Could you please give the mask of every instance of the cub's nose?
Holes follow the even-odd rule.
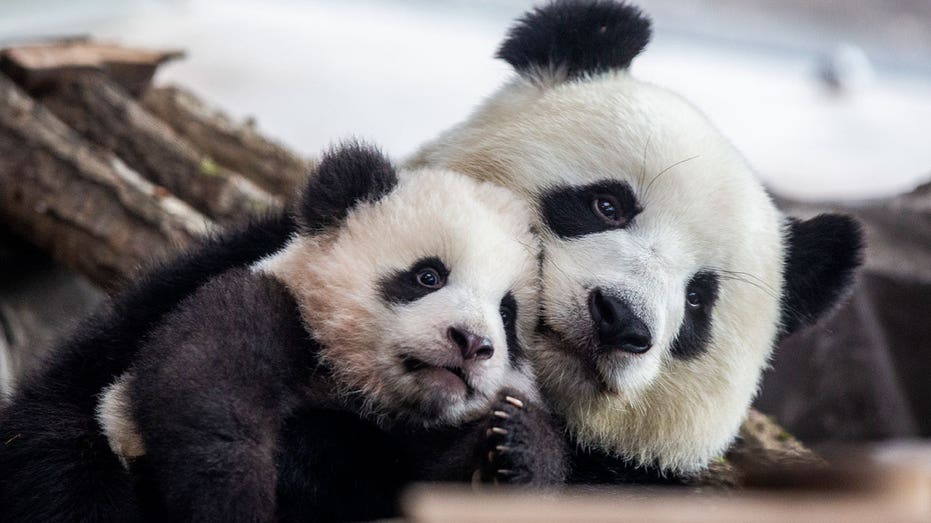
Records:
[[[449,327],[447,331],[447,336],[459,349],[464,360],[472,360],[470,359],[482,360],[491,358],[494,353],[494,348],[490,339],[479,336],[465,329],[454,327]]]
[[[649,329],[624,300],[604,293],[597,288],[590,292],[589,301],[589,310],[594,323],[596,337],[602,350],[611,350],[616,349],[635,354],[643,353],[650,349],[652,342],[651,334]]]

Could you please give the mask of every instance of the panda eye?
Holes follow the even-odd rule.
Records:
[[[514,320],[514,316],[513,312],[510,308],[506,306],[502,306],[500,309],[500,314],[504,325],[507,326],[511,324]]]
[[[618,202],[613,196],[598,196],[593,199],[593,208],[597,215],[608,221],[615,222],[619,220]]]
[[[702,304],[702,300],[700,295],[696,290],[691,290],[687,292],[686,299],[687,303],[690,308],[695,309],[699,308]]]
[[[417,283],[426,288],[433,289],[440,289],[445,283],[444,279],[436,269],[430,268],[424,268],[416,273],[416,279]]]

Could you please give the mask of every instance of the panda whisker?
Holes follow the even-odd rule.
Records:
[[[728,270],[720,268],[714,268],[715,271],[731,275],[747,277],[753,279],[761,285],[767,288],[774,293],[778,294],[777,290],[772,287],[762,278],[751,273],[744,272],[740,271],[736,271]]]
[[[719,267],[711,266],[709,269],[724,276],[727,279],[731,281],[738,281],[750,284],[756,287],[766,291],[769,296],[777,297],[781,294],[762,278],[751,273],[739,271],[730,270]]]
[[[694,156],[684,159],[674,163],[661,171],[651,179],[644,192],[644,200],[648,197],[650,189],[657,180],[664,174],[670,171],[674,168],[688,162],[697,159],[702,155],[694,155]]]
[[[752,286],[762,291],[767,295],[773,298],[779,299],[779,295],[770,289],[765,286],[751,280],[746,279],[742,277],[735,275],[723,275],[722,279],[729,281],[733,281],[747,284]]]
[[[648,148],[653,134],[652,130],[648,135],[643,149],[641,166],[639,175],[638,176],[638,181],[637,188],[639,194],[637,195],[639,199],[643,200],[644,193],[639,193],[642,189],[645,175],[646,163],[646,157]]]
[[[557,263],[550,258],[549,260],[548,258],[549,265],[556,269],[562,276],[568,279],[572,279],[571,278],[567,272]]]

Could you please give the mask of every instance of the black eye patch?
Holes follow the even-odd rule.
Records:
[[[712,313],[719,292],[719,278],[716,273],[709,271],[702,271],[695,274],[687,285],[685,294],[682,298],[685,310],[684,318],[672,347],[671,352],[674,357],[685,360],[696,357],[707,351],[707,345],[710,340]]]
[[[516,366],[519,359],[524,357],[523,349],[520,344],[517,334],[517,324],[518,304],[513,294],[509,292],[501,299],[500,308],[505,331],[509,354],[509,360],[512,366]]]
[[[401,304],[413,302],[441,288],[445,282],[450,272],[442,261],[436,257],[428,257],[419,260],[406,270],[396,272],[381,279],[380,284],[381,295],[384,300],[391,303]],[[438,276],[441,283],[437,285],[424,285],[424,273]],[[428,283],[433,283],[433,280],[428,280]]]
[[[545,223],[554,233],[563,238],[575,238],[599,232],[625,228],[642,209],[630,185],[625,182],[613,180],[605,180],[584,186],[557,186],[546,191],[541,197],[541,210]]]

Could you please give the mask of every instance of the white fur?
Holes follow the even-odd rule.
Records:
[[[476,416],[488,406],[491,398],[503,386],[513,387],[532,399],[537,395],[529,363],[518,369],[510,367],[504,329],[499,310],[502,297],[511,290],[519,305],[519,336],[528,344],[537,309],[537,240],[531,232],[531,212],[511,191],[446,171],[427,172],[401,172],[399,186],[379,201],[357,207],[336,231],[313,237],[297,236],[280,252],[256,265],[256,269],[281,279],[296,297],[309,330],[323,347],[321,358],[331,366],[346,394],[361,394],[374,416],[399,414],[398,405],[434,405],[438,413],[429,423],[458,423]],[[432,389],[403,368],[399,357],[407,353],[437,366],[452,365],[460,361],[458,351],[447,337],[447,328],[458,325],[491,340],[496,350],[490,359],[465,363],[476,370],[468,381],[477,393],[469,397]],[[406,270],[420,259],[433,256],[440,258],[451,272],[445,287],[411,303],[395,304],[384,301],[377,283],[394,272]]]
[[[558,334],[544,337],[532,353],[543,389],[582,444],[599,447],[640,463],[656,463],[666,471],[689,472],[702,468],[731,443],[753,397],[776,335],[782,280],[783,243],[781,217],[742,157],[693,106],[668,91],[634,79],[624,72],[611,72],[581,81],[556,85],[517,79],[496,93],[468,119],[419,151],[407,165],[444,167],[505,185],[537,203],[540,193],[556,185],[581,185],[607,179],[624,180],[633,188],[644,210],[630,227],[569,240],[558,238],[541,224],[544,252],[541,298],[545,322]],[[579,318],[590,318],[585,299],[595,285],[624,295],[653,332],[654,347],[643,355],[618,355],[612,364],[597,369],[608,390],[596,386],[585,374],[575,351],[586,344],[591,327],[581,328]],[[684,315],[685,286],[695,272],[705,269],[718,270],[721,286],[713,315],[712,338],[708,352],[693,361],[672,359],[669,349]]]
[[[120,459],[124,466],[128,465],[126,460],[145,455],[145,448],[142,438],[131,412],[130,407],[129,389],[132,378],[131,373],[124,373],[102,392],[96,411],[97,420],[103,432],[107,437],[110,448]]]

